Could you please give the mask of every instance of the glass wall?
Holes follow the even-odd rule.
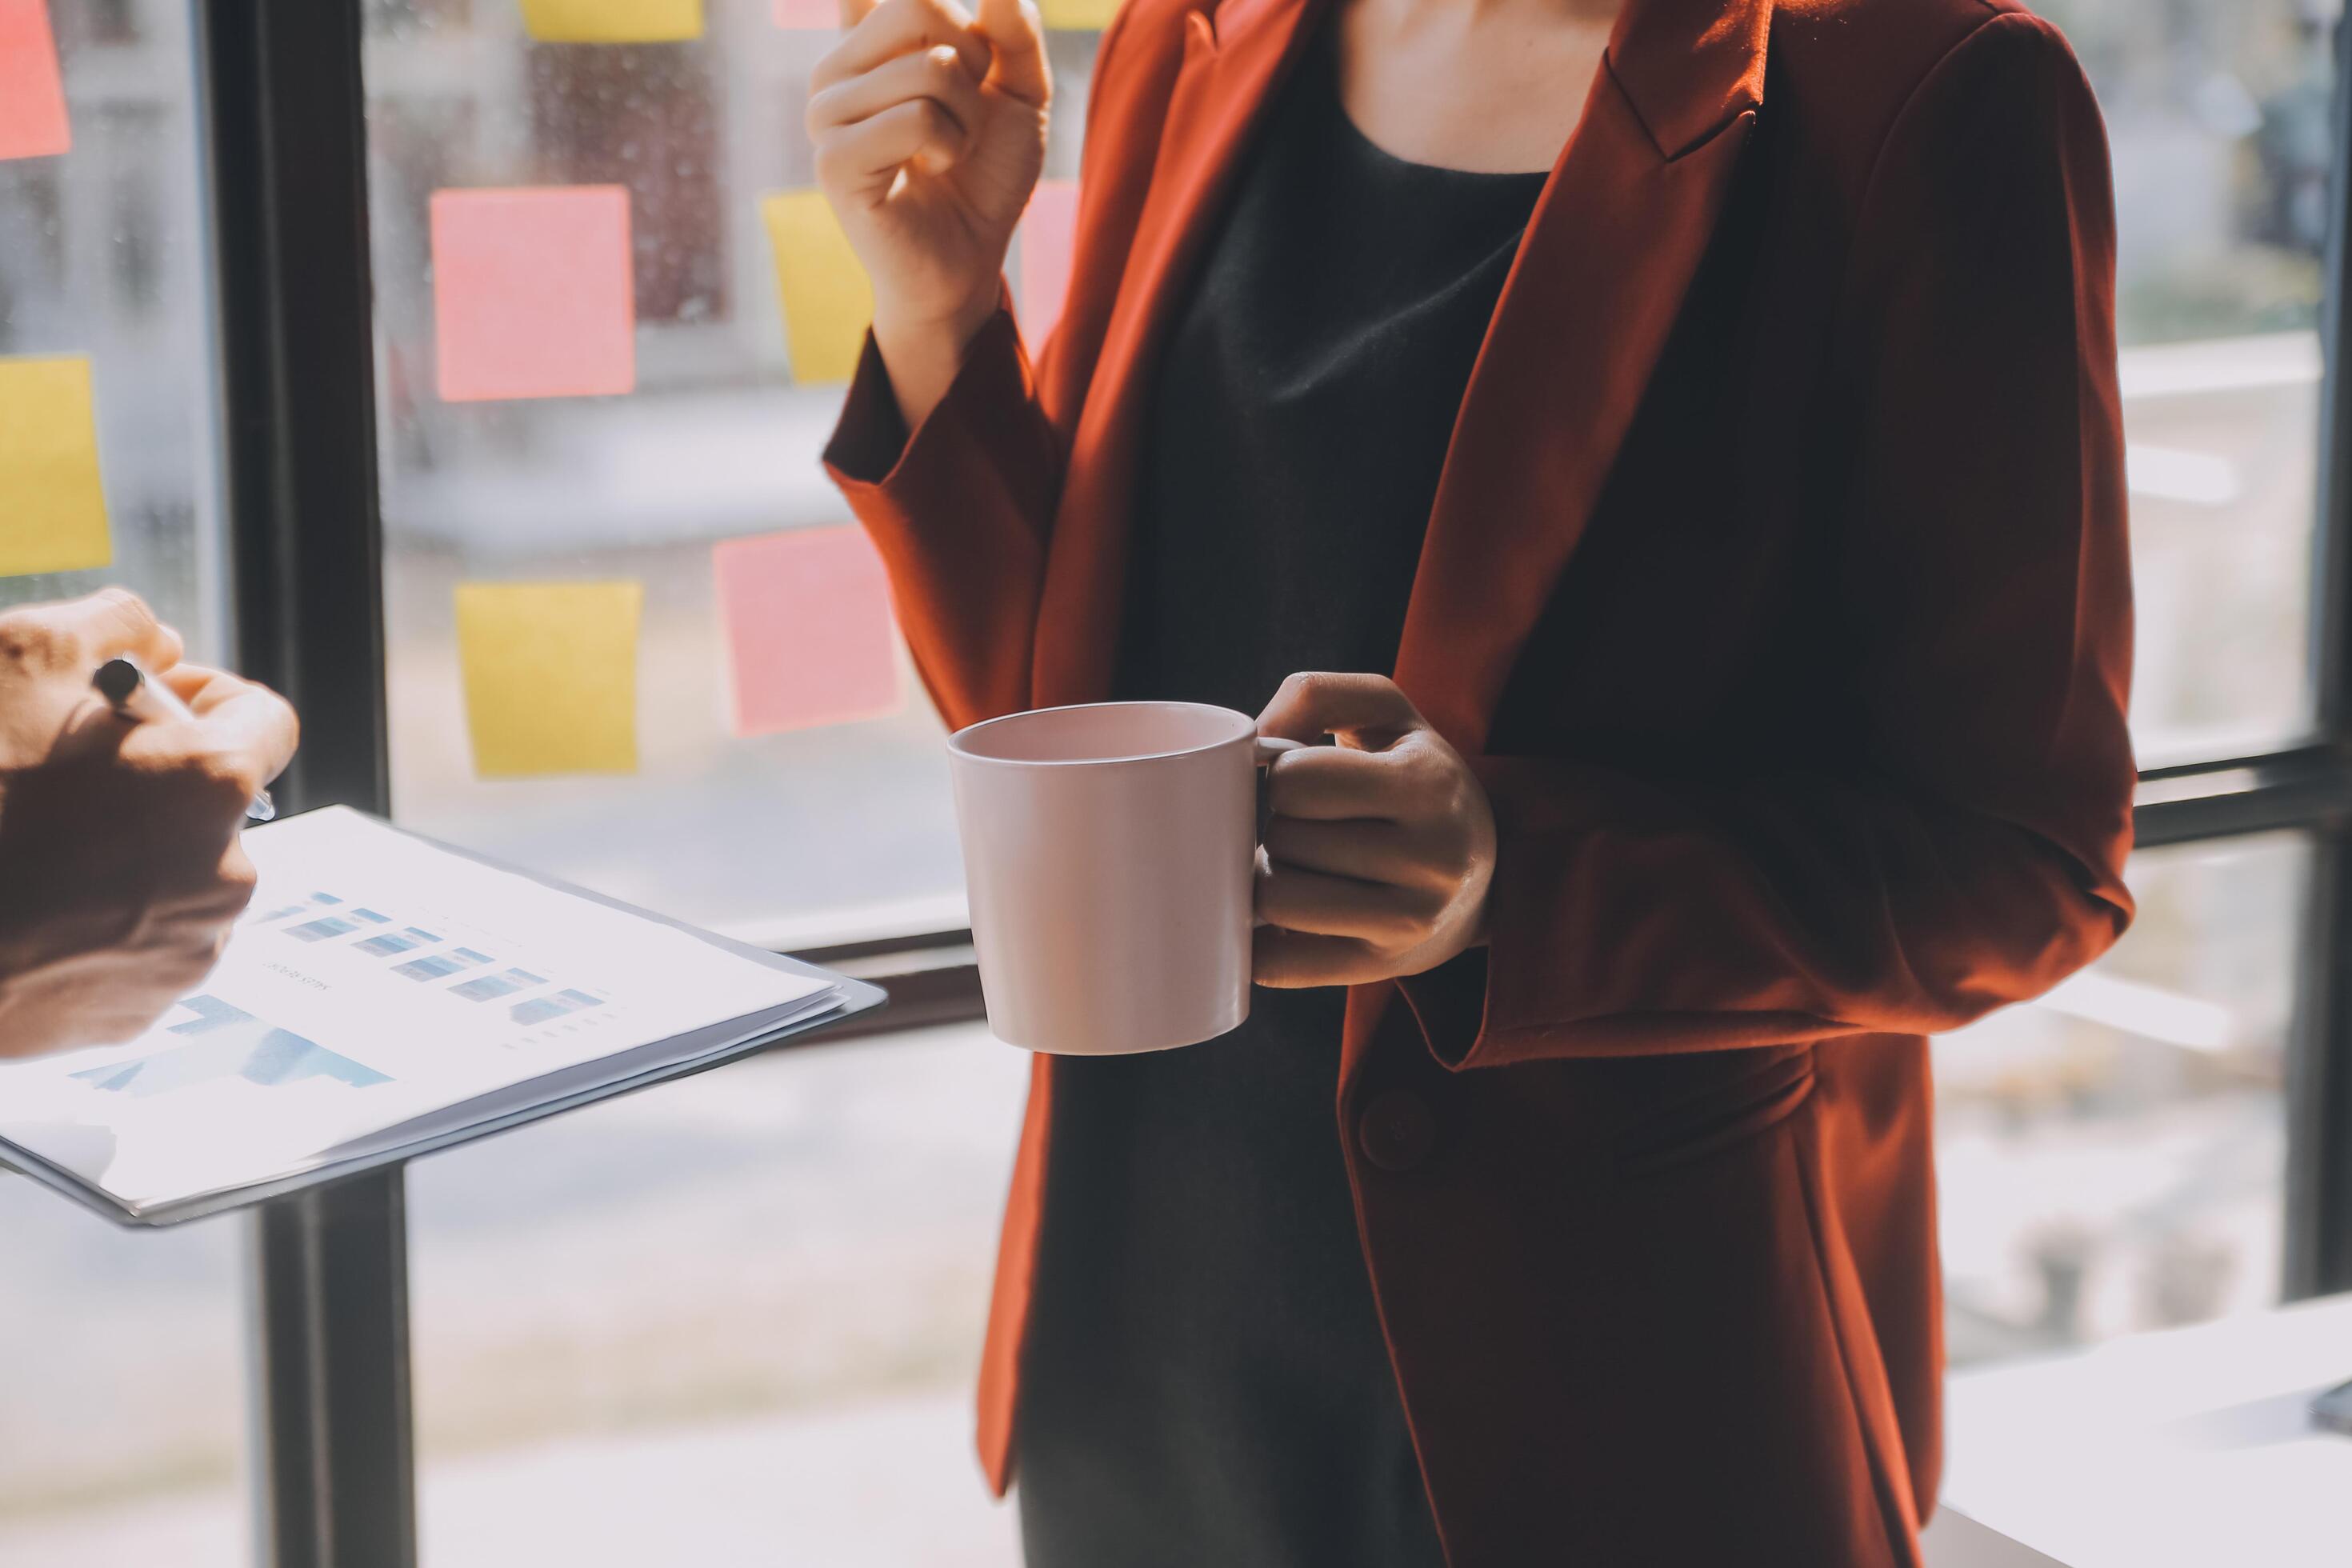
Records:
[[[1012,1568],[1013,1520],[981,1488],[971,1445],[971,1398],[999,1219],[1028,1066],[1026,1056],[962,1025],[878,1044],[824,1046],[771,1055],[418,1163],[410,1170],[415,1366],[425,1563],[431,1568],[520,1562],[808,1563],[833,1568]]]
[[[785,946],[960,926],[963,917],[938,721],[899,648],[879,567],[818,463],[864,324],[864,284],[816,193],[803,120],[809,70],[835,40],[830,7],[758,0],[627,7],[483,0],[371,0],[367,50],[394,807],[401,821],[748,938]],[[605,729],[575,747],[510,755],[490,732],[513,642],[580,648],[604,647],[617,676],[581,677]],[[1091,37],[1062,33],[1054,50],[1066,94],[1055,171],[1072,174]],[[509,591],[610,584],[604,595]],[[476,616],[460,627],[461,585]]]
[[[2118,224],[2119,318],[2140,637],[2133,715],[2144,767],[2240,753],[2301,738],[2311,718],[2307,660],[2321,360],[2317,339],[2332,137],[2333,35],[2341,0],[2050,0],[2037,8],[2063,28],[2096,89],[2109,132]]]
[[[2109,132],[2117,207],[2119,314],[2138,624],[2133,721],[2143,766],[2224,758],[2299,741],[2312,721],[2309,645],[2322,362],[2319,337],[2337,0],[2189,0],[2156,7],[2121,0],[2048,0],[2097,90]],[[2281,1090],[2309,860],[2303,840],[2285,837],[2166,849],[2137,858],[2130,877],[2143,907],[2137,924],[2108,960],[2051,995],[1937,1043],[1949,1349],[1960,1363],[2195,1320],[2275,1300],[2280,1285],[2284,1133]]]
[[[228,642],[216,468],[207,239],[197,131],[194,13],[187,0],[79,0],[70,4],[0,6],[0,607],[128,584],[185,633],[193,658],[220,658]],[[161,1236],[124,1233],[13,1173],[0,1178],[0,1563],[69,1568],[242,1563],[249,1558],[240,1473],[244,1407],[235,1223],[213,1221]]]
[[[865,325],[864,285],[816,192],[803,122],[810,69],[837,40],[831,1],[723,0],[621,6],[516,0],[370,0],[366,45],[394,805],[400,821],[752,940],[784,947],[959,927],[964,921],[939,722],[905,658],[878,565],[818,462]],[[694,1557],[885,1565],[1010,1563],[1013,1524],[976,1483],[969,1398],[1027,1060],[968,1026],[916,1039],[784,1053],[421,1164],[411,1173],[415,1348],[425,1558],[440,1568],[519,1551],[517,1496],[567,1500],[530,1512],[533,1554]],[[1047,207],[1074,174],[1092,35],[1056,31],[1052,43],[1063,99]],[[583,713],[576,735],[523,743],[500,720],[521,705],[570,700]],[[1013,274],[1027,315],[1048,310],[1054,242],[1022,237]]]
[[[958,924],[961,910],[935,718],[887,630],[887,598],[816,462],[861,320],[861,287],[816,199],[802,121],[807,70],[834,40],[823,7],[756,0],[619,9],[495,0],[371,0],[370,81],[396,809],[405,821],[751,937],[810,942]],[[2152,8],[2126,0],[2052,0],[2100,94],[2111,133],[2121,232],[2122,342],[2142,632],[2135,722],[2150,765],[2290,742],[2309,721],[2306,658],[2334,0],[2205,0]],[[497,659],[457,634],[459,584],[629,584],[606,615],[632,679],[595,689],[619,713],[614,744],[487,765],[464,699],[488,703]],[[1033,324],[1053,315],[1052,218],[1075,177],[1093,33],[1053,34],[1058,100],[1046,192],[1011,270]],[[504,287],[532,294],[555,254],[602,257],[604,282],[564,293],[517,340],[475,331]],[[845,628],[856,656],[814,672],[789,633],[759,635],[756,621]],[[473,383],[469,351],[493,343],[521,369],[511,386]]]
[[[11,8],[26,37],[0,54],[0,99],[12,100],[0,121],[0,425],[40,431],[44,450],[66,477],[38,488],[0,468],[17,513],[0,528],[0,605],[74,595],[116,582],[134,587],[186,635],[192,658],[218,658],[226,646],[225,568],[220,529],[205,213],[196,122],[192,11],[186,0],[110,0],[99,3]]]
[[[120,1230],[27,1179],[0,1173],[0,1248],[5,1250],[5,1287],[0,1287],[0,1563],[35,1568],[228,1568],[251,1562],[244,1489],[245,1394],[238,1222],[218,1218],[157,1234]]]
[[[1956,1365],[2176,1325],[2275,1302],[2280,1291],[2284,1136],[2283,1086],[2310,856],[2305,839],[2281,836],[2148,851],[2135,858],[2129,879],[2142,907],[2136,925],[2105,960],[2037,1002],[2008,1010],[1936,1043],[1938,1156],[1949,1355]]]

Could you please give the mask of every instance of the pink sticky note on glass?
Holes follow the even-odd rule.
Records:
[[[1020,315],[1024,334],[1033,353],[1042,347],[1063,311],[1071,279],[1078,188],[1075,182],[1044,181],[1036,186],[1021,224]]]
[[[434,272],[439,394],[449,402],[621,394],[635,387],[634,295],[628,193],[624,186],[596,186],[439,191],[431,197],[431,241]]]
[[[780,28],[835,30],[839,25],[839,11],[837,0],[774,0],[773,12],[775,25]]]
[[[70,149],[70,132],[56,47],[45,0],[0,0],[0,160],[62,154]]]
[[[903,706],[894,619],[884,565],[861,528],[848,524],[721,542],[714,547],[714,569],[720,619],[731,672],[731,723],[736,735],[750,736],[874,718],[898,711]]]

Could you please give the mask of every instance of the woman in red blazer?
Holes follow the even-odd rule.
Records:
[[[1362,1389],[1294,1378],[1286,1356],[1234,1374],[1202,1357],[1295,1309],[1282,1269],[1228,1290],[1212,1265],[1119,1294],[1154,1248],[1166,1186],[1240,1257],[1321,1199],[1207,1179],[1181,1157],[1102,1176],[1164,1078],[1122,1102],[1064,1059],[1039,1058],[1007,1221],[982,1377],[981,1441],[1000,1489],[1020,1456],[1033,1562],[1915,1564],[1939,1464],[1941,1365],[1927,1037],[2032,995],[2096,956],[2129,919],[2122,880],[2134,771],[2125,728],[2130,638],[2111,227],[2102,128],[2063,39],[2008,0],[1130,0],[1104,37],[1094,71],[1073,286],[1053,340],[1025,348],[998,279],[1013,226],[1041,166],[1047,83],[1034,11],[1018,0],[882,0],[820,68],[810,110],[821,175],[872,279],[877,320],[828,461],[889,565],[908,641],[953,726],[1029,707],[1129,696],[1137,606],[1183,610],[1161,587],[1192,530],[1227,552],[1294,563],[1274,587],[1316,616],[1354,563],[1315,486],[1346,482],[1333,447],[1373,468],[1433,436],[1383,666],[1293,679],[1271,696],[1265,728],[1331,736],[1276,768],[1260,982],[1346,986],[1326,1095],[1298,1142],[1329,1168],[1376,1359]],[[1333,190],[1422,189],[1509,232],[1434,431],[1396,429],[1404,383],[1360,397],[1364,426],[1285,426],[1281,442],[1217,407],[1222,384],[1255,421],[1296,413],[1237,375],[1288,351],[1289,317],[1433,251],[1451,228],[1404,212],[1392,243],[1315,253],[1315,226],[1365,216]],[[1251,258],[1314,256],[1313,287],[1287,297]],[[1100,1322],[1161,1324],[1180,1379]],[[1399,1410],[1406,1478],[1382,1492],[1377,1445]],[[1410,335],[1404,319],[1355,322],[1350,352]],[[1250,516],[1242,535],[1185,497],[1222,495]],[[1298,1152],[1213,1148],[1212,1172]],[[1203,475],[1200,455],[1241,450],[1238,479]],[[1180,626],[1167,657],[1195,658],[1208,631]]]

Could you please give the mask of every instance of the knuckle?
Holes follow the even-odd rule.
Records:
[[[12,665],[40,670],[52,663],[52,651],[62,633],[34,616],[8,616],[0,619],[0,658],[7,658]]]
[[[196,749],[173,757],[164,769],[166,786],[190,808],[208,820],[234,820],[244,809],[257,787],[240,759],[210,749]]]
[[[839,133],[830,132],[814,138],[813,164],[818,181],[823,184],[836,184],[843,171],[843,153]]]
[[[1431,921],[1416,902],[1400,904],[1384,911],[1377,924],[1377,943],[1385,952],[1395,953],[1408,951],[1425,939],[1431,928]]]
[[[0,657],[25,668],[46,671],[63,668],[72,663],[79,651],[79,640],[44,617],[34,614],[18,614],[0,618]]]
[[[838,84],[846,73],[846,58],[851,45],[847,40],[866,25],[862,24],[819,58],[811,69],[810,79],[813,98]]]
[[[159,624],[152,608],[142,596],[128,589],[119,586],[107,586],[92,596],[128,627],[138,629],[152,629]]]
[[[1459,778],[1444,756],[1427,747],[1406,745],[1394,752],[1406,782],[1438,812],[1450,815],[1458,807],[1461,794]]]

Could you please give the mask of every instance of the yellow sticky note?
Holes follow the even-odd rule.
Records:
[[[573,582],[570,583],[464,583],[456,587],[457,637],[476,774],[486,779],[575,773],[629,773],[636,770],[636,653],[644,589],[636,582]]]
[[[845,381],[854,374],[872,316],[873,300],[869,282],[821,191],[806,190],[772,195],[762,199],[762,212],[774,252],[793,378],[800,383]]]
[[[521,0],[525,26],[530,37],[541,42],[572,43],[620,43],[678,41],[701,37],[704,28],[702,0]]]
[[[99,465],[89,361],[82,357],[0,358],[0,576],[64,572],[104,567],[111,563],[110,535]]]
[[[1119,8],[1120,0],[1040,0],[1043,25],[1049,30],[1099,31],[1107,27]]]

